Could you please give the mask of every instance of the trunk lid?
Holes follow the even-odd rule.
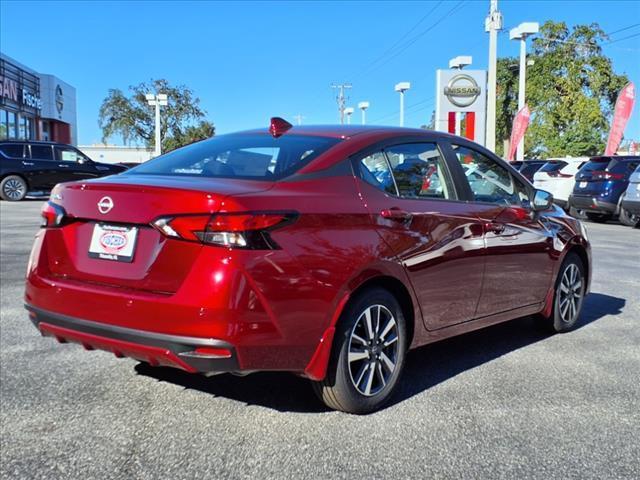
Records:
[[[48,268],[52,276],[67,280],[112,287],[149,291],[156,293],[170,294],[177,291],[203,247],[198,243],[167,238],[148,224],[159,217],[183,214],[212,214],[225,208],[224,198],[267,190],[273,186],[272,182],[231,179],[202,179],[190,177],[173,177],[138,175],[123,175],[103,179],[59,185],[52,193],[51,201],[62,206],[73,221],[63,227],[49,229],[45,238]],[[131,261],[117,261],[91,256],[89,251],[97,224],[136,230]]]

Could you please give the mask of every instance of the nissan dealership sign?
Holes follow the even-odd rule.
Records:
[[[435,130],[460,134],[483,145],[485,141],[486,119],[486,70],[469,70],[452,69],[448,70],[436,70],[436,97]],[[463,117],[465,121],[465,132],[460,131]]]

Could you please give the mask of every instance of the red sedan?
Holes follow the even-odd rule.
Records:
[[[591,253],[583,225],[552,205],[551,194],[536,190],[516,171],[483,147],[458,137],[432,131],[373,127],[296,127],[274,118],[269,129],[222,135],[179,149],[116,176],[57,185],[43,211],[42,228],[36,236],[28,267],[25,300],[30,317],[43,335],[143,361],[154,366],[168,366],[206,375],[227,372],[242,374],[266,370],[288,371],[310,378],[319,397],[332,408],[355,413],[371,412],[385,403],[397,386],[408,349],[525,315],[535,315],[557,332],[575,326],[591,279]]]

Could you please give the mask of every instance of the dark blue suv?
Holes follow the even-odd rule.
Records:
[[[628,186],[630,176],[640,163],[640,156],[600,156],[591,158],[575,175],[576,181],[573,192],[569,200],[570,206],[585,213],[588,219],[597,222],[605,222],[611,219],[616,215],[620,215],[620,220],[624,223],[630,224],[635,222],[621,211],[621,198]]]

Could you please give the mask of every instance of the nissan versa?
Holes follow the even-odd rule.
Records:
[[[181,148],[118,175],[57,185],[42,211],[42,227],[37,234],[28,267],[25,299],[30,318],[43,335],[156,365],[209,375],[226,372],[287,371],[310,378],[317,394],[330,408],[363,414],[382,407],[398,385],[408,349],[525,315],[535,315],[556,332],[569,330],[576,324],[591,279],[591,250],[582,224],[553,206],[551,194],[533,188],[519,173],[481,146],[455,136],[423,130],[370,127],[295,127],[276,117],[268,129],[219,136]]]

